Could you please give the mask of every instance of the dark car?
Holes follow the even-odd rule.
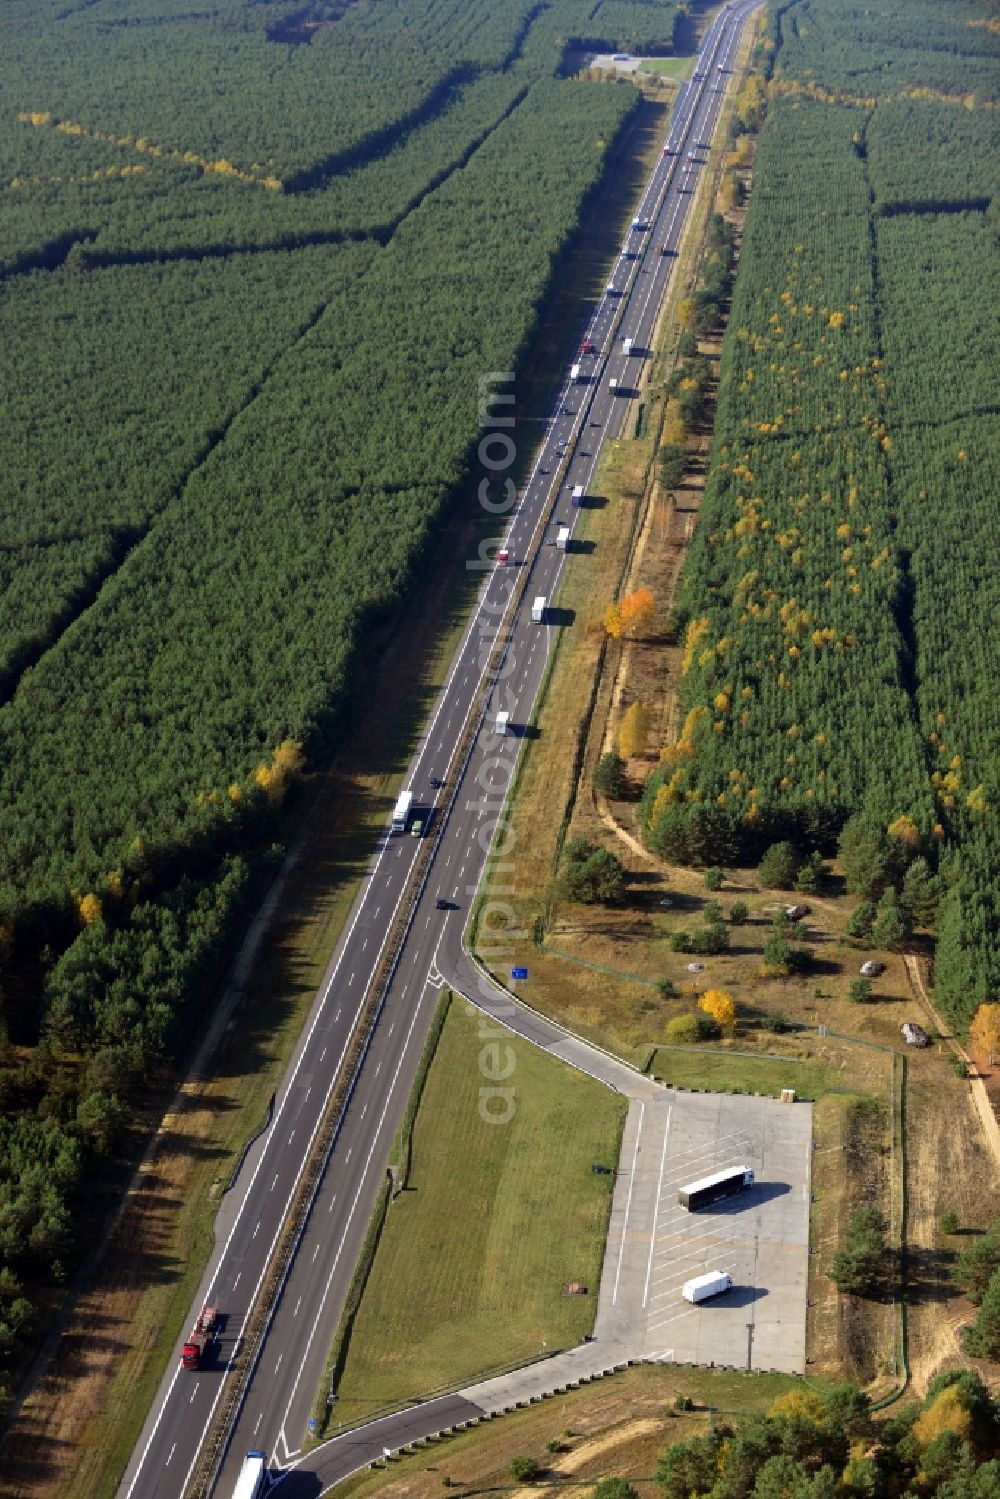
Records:
[[[441,789],[444,783],[442,779],[438,777],[430,777],[430,786],[434,789]]]
[[[443,897],[438,897],[436,901],[436,910],[447,911],[451,909],[451,903]]]

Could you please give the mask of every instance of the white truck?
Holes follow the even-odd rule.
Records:
[[[629,337],[625,337],[623,341],[623,354],[628,357],[632,354],[634,343],[633,339]]]
[[[723,1293],[731,1288],[733,1283],[731,1275],[725,1272],[718,1271],[704,1274],[685,1282],[682,1287],[682,1297],[693,1305]]]
[[[546,596],[536,596],[532,604],[531,611],[531,621],[534,623],[540,623],[544,622],[546,610]]]
[[[579,363],[575,363],[571,366],[570,375],[571,382],[575,383],[579,382],[581,375],[581,366]]]
[[[619,389],[619,383],[618,378],[612,377],[609,382],[609,388],[612,395],[616,395]]]
[[[258,1499],[270,1489],[270,1476],[267,1466],[266,1454],[261,1451],[249,1451],[245,1458],[231,1499]]]
[[[573,507],[578,508],[582,507],[584,495],[584,485],[578,485],[573,486],[571,500]]]
[[[631,229],[634,231],[641,231],[645,228],[643,221],[638,215],[632,218]]]
[[[497,713],[495,723],[495,733],[499,736],[506,736],[509,732],[510,714],[507,710],[502,710]]]
[[[556,544],[558,549],[566,552],[568,549],[570,534],[569,526],[561,526],[557,533]]]
[[[393,812],[391,826],[391,833],[405,833],[413,806],[413,792],[405,789],[398,797]]]

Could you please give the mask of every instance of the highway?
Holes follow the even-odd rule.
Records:
[[[694,76],[676,100],[666,149],[650,177],[605,292],[581,336],[580,379],[572,382],[568,368],[504,538],[510,561],[486,570],[477,605],[411,763],[407,782],[437,844],[372,1034],[268,1326],[215,1493],[229,1496],[246,1450],[264,1449],[275,1472],[299,1457],[330,1344],[442,985],[453,982],[470,995],[475,978],[463,947],[463,931],[488,859],[497,823],[560,624],[557,593],[568,553],[554,545],[560,524],[574,532],[582,510],[570,498],[578,485],[586,502],[602,444],[620,435],[642,370],[677,250],[745,20],[759,0],[742,0],[718,14],[705,34]],[[119,1489],[122,1499],[182,1499],[229,1376],[229,1366],[290,1211],[309,1152],[344,1063],[359,1008],[398,914],[412,909],[412,879],[422,840],[388,833],[380,840],[281,1087],[270,1128],[252,1150],[218,1217],[217,1245],[189,1319],[209,1300],[222,1311],[222,1335],[201,1370],[180,1369],[181,1338]],[[524,581],[528,583],[513,619],[499,672],[488,664],[509,603]],[[308,1457],[296,1467],[295,1494],[319,1493],[323,1484]],[[499,710],[509,712],[513,733],[493,732]],[[546,620],[532,622],[532,600],[547,600]],[[465,753],[469,713],[479,713],[478,730]],[[497,403],[491,425],[502,434],[507,408]],[[503,902],[495,902],[493,924],[505,921]]]

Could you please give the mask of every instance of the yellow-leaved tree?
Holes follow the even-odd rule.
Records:
[[[825,1411],[824,1403],[816,1392],[806,1389],[793,1389],[775,1399],[767,1410],[770,1417],[786,1417],[793,1420],[802,1419],[817,1422],[823,1418]]]
[[[78,899],[78,910],[80,918],[84,925],[89,925],[101,920],[103,916],[103,910],[100,898],[95,893],[88,893]]]
[[[994,1064],[997,1056],[1000,1052],[1000,1003],[985,1003],[980,1005],[971,1023],[970,1036],[974,1044],[988,1054],[990,1065]]]
[[[618,639],[622,637],[624,626],[620,607],[617,602],[613,602],[606,611],[604,617],[604,628],[609,638]]]
[[[694,328],[697,312],[697,308],[693,298],[685,296],[678,305],[677,320],[682,329],[689,330]]]
[[[731,995],[725,990],[712,988],[706,991],[698,1000],[698,1007],[713,1018],[720,1027],[729,1028],[735,1024],[736,1014],[735,1004]]]
[[[923,844],[922,836],[914,818],[908,814],[902,814],[889,824],[887,830],[889,835],[898,839],[912,852],[917,853],[921,851]]]
[[[971,1425],[970,1411],[963,1405],[959,1389],[954,1385],[946,1388],[921,1415],[914,1424],[912,1432],[921,1448],[925,1449],[938,1436],[947,1431],[955,1432],[960,1438],[968,1437]]]
[[[655,616],[655,604],[653,592],[645,586],[622,599],[619,606],[624,633],[632,638],[649,633],[653,625]]]
[[[619,751],[623,759],[629,759],[643,754],[646,748],[650,725],[649,712],[645,704],[637,700],[625,711],[619,731]]]
[[[255,783],[264,790],[269,802],[276,805],[282,800],[292,780],[300,774],[304,764],[304,757],[301,744],[291,740],[285,740],[276,748],[270,766],[265,761],[259,765],[254,776]]]

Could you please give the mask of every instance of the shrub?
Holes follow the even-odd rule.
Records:
[[[793,845],[785,840],[771,845],[766,851],[758,867],[758,876],[762,884],[770,888],[791,889],[799,872],[800,862]]]
[[[958,1255],[952,1269],[952,1276],[973,1302],[979,1302],[991,1280],[1000,1269],[1000,1219],[989,1230],[973,1239]]]
[[[764,1019],[764,1028],[772,1033],[778,1034],[786,1032],[789,1028],[788,1020],[783,1013],[776,1010],[772,1010],[767,1013]]]
[[[843,1247],[834,1254],[829,1275],[841,1292],[862,1296],[870,1294],[876,1287],[884,1274],[888,1257],[888,1248],[885,1241],[887,1226],[885,1219],[877,1208],[863,1207],[855,1211],[846,1227]]]
[[[953,1210],[949,1210],[942,1215],[939,1221],[939,1230],[944,1235],[951,1236],[957,1233],[959,1229],[959,1220],[957,1215]]]
[[[690,934],[682,929],[670,935],[669,944],[672,951],[683,953],[688,953],[691,949],[691,941]]]
[[[702,1033],[699,1016],[694,1014],[687,1014],[673,1017],[666,1025],[666,1035],[668,1040],[676,1044],[694,1044],[702,1038]]]
[[[739,899],[732,904],[729,917],[731,925],[741,925],[746,923],[749,917],[749,908],[747,902]]]
[[[619,859],[607,849],[581,838],[572,841],[565,849],[560,880],[561,890],[568,899],[584,903],[620,904],[626,892],[626,872]]]
[[[621,800],[627,792],[628,784],[624,762],[621,756],[613,751],[609,751],[600,758],[593,772],[592,781],[595,790],[612,799]]]
[[[865,938],[869,936],[877,914],[877,908],[872,901],[866,900],[856,906],[849,919],[847,926],[847,933],[854,938]]]
[[[510,1472],[512,1477],[519,1482],[526,1483],[532,1482],[538,1477],[541,1470],[540,1465],[536,1459],[525,1455],[519,1455],[514,1458],[510,1465]]]
[[[871,931],[871,940],[877,948],[896,950],[907,941],[912,933],[912,924],[901,906],[895,889],[891,888],[885,891],[879,902],[877,915]]]
[[[705,923],[711,924],[721,921],[723,916],[722,908],[719,902],[713,900],[705,903],[702,912],[702,917]]]
[[[624,1479],[617,1477],[608,1477],[598,1481],[592,1492],[592,1499],[638,1499],[637,1490]]]
[[[981,1302],[975,1324],[966,1336],[966,1349],[972,1356],[994,1361],[1000,1360],[1000,1271],[996,1271],[992,1277],[986,1289]]]
[[[794,888],[799,892],[809,894],[818,894],[823,885],[825,873],[825,866],[821,855],[817,852],[813,852],[802,866],[796,877]]]
[[[714,892],[720,890],[724,881],[724,877],[723,870],[717,866],[713,866],[705,870],[704,879],[705,888],[710,891]]]
[[[716,954],[729,948],[729,933],[727,927],[720,921],[716,921],[696,930],[690,934],[690,945],[688,950],[694,954],[705,955]]]
[[[776,930],[769,936],[763,952],[763,970],[766,975],[779,977],[788,975],[791,971],[791,947],[780,931]]]
[[[660,998],[664,1000],[677,997],[679,993],[675,984],[669,978],[665,978],[658,981],[656,986]]]
[[[868,1003],[872,997],[872,985],[869,979],[862,977],[857,977],[851,980],[848,991],[850,1000],[856,1003]]]

